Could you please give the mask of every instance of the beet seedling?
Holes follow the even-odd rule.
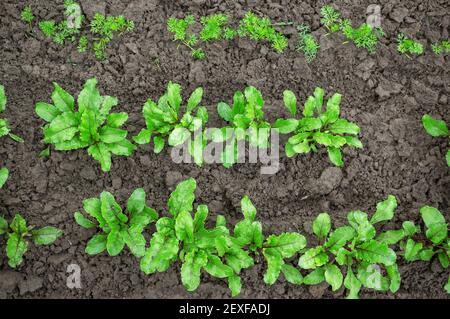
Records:
[[[98,81],[94,78],[86,81],[83,89],[78,96],[78,110],[75,110],[75,101],[73,97],[56,83],[54,83],[54,91],[52,95],[53,105],[43,102],[38,102],[35,108],[36,114],[48,123],[43,129],[45,143],[54,145],[55,149],[59,151],[66,151],[87,148],[88,154],[101,163],[102,171],[109,172],[111,165],[111,154],[122,156],[131,156],[136,146],[126,139],[128,132],[121,128],[128,119],[128,114],[124,112],[118,113],[110,113],[111,109],[118,104],[117,98],[108,96],[101,96],[96,86]]]
[[[424,52],[424,46],[420,43],[416,41],[405,36],[404,34],[400,33],[397,38],[398,45],[397,49],[400,53],[404,54],[409,57],[409,55],[407,54],[422,55]]]
[[[314,285],[325,281],[331,286],[333,291],[339,290],[343,284],[349,291],[348,298],[358,298],[361,287],[382,291],[390,290],[395,293],[400,285],[400,275],[396,262],[396,253],[376,235],[375,225],[383,221],[392,220],[397,204],[395,197],[390,195],[386,200],[378,204],[376,211],[370,219],[366,213],[361,211],[352,211],[348,215],[349,226],[343,226],[331,231],[331,217],[326,213],[320,214],[313,222],[313,232],[318,240],[318,246],[306,249],[299,260],[299,265],[302,269],[313,270],[303,280],[303,284]],[[383,266],[389,277],[384,277],[381,271]],[[340,267],[347,268],[345,279]]]
[[[9,176],[9,170],[6,168],[0,168],[0,190],[3,187],[7,180]]]
[[[264,102],[261,92],[251,85],[245,89],[244,93],[238,91],[234,94],[232,107],[222,101],[218,104],[217,109],[219,116],[230,124],[230,125],[223,128],[214,135],[213,140],[219,142],[227,141],[227,144],[222,155],[222,162],[225,167],[230,167],[236,162],[239,157],[239,151],[238,142],[241,140],[249,141],[251,146],[255,147],[264,148],[268,148],[268,143],[270,124],[264,118],[264,114],[263,110]],[[228,136],[229,132],[233,132],[233,136]]]
[[[446,124],[443,120],[438,120],[428,115],[424,115],[422,119],[422,123],[424,127],[428,134],[434,137],[448,137],[450,143],[450,132]],[[447,165],[450,166],[450,148],[447,152],[446,157]]]
[[[24,140],[19,136],[12,133],[9,127],[9,120],[0,118],[0,137],[7,136],[7,135],[13,140],[17,142],[23,142]],[[6,97],[4,86],[0,85],[0,113],[1,113],[6,110],[7,99],[7,95]]]
[[[146,128],[141,130],[139,134],[133,137],[134,141],[139,144],[148,144],[153,135],[154,152],[159,153],[163,150],[166,142],[167,137],[169,146],[177,146],[181,145],[187,141],[191,142],[190,138],[192,133],[194,133],[203,127],[208,122],[208,113],[206,108],[200,105],[204,90],[200,87],[193,92],[188,100],[183,114],[181,108],[182,103],[181,88],[179,84],[169,82],[166,93],[156,103],[149,99],[145,104],[143,108],[143,114],[146,124]],[[189,149],[194,157],[196,163],[201,164],[203,156],[202,152],[202,148],[199,153],[193,154],[192,149],[193,143],[191,143]]]
[[[332,163],[337,166],[343,166],[341,148],[346,145],[358,148],[363,148],[362,144],[356,136],[360,133],[360,128],[355,124],[345,119],[340,118],[340,109],[341,95],[337,93],[332,96],[328,101],[324,111],[323,106],[325,91],[320,88],[316,88],[313,96],[309,97],[304,106],[302,119],[278,119],[272,127],[277,128],[281,134],[294,134],[289,139],[285,147],[287,157],[292,157],[297,154],[305,154],[312,151],[317,153],[317,147],[321,145],[327,148],[329,158]],[[284,92],[284,103],[291,115],[296,116],[297,112],[297,99],[294,93],[288,90]]]
[[[31,226],[27,226],[27,222],[20,214],[16,214],[10,224],[2,217],[0,217],[0,235],[5,235],[7,240],[6,243],[6,254],[8,259],[8,263],[11,268],[15,268],[22,264],[24,254],[27,252],[29,243],[27,238],[30,238],[36,246],[47,245],[51,244],[59,238],[63,233],[62,231],[54,227],[47,226],[39,229],[35,229]]]
[[[92,218],[88,218],[79,212],[75,212],[74,217],[77,223],[82,227],[86,229],[98,228],[102,232],[93,236],[87,244],[85,250],[88,255],[95,255],[107,251],[110,256],[117,256],[123,249],[126,245],[134,256],[139,257],[144,256],[146,247],[146,241],[143,235],[144,229],[152,222],[158,220],[158,215],[156,211],[146,205],[146,195],[144,189],[140,188],[135,190],[131,195],[127,202],[127,214],[124,214],[121,207],[116,201],[112,194],[108,192],[102,192],[99,198],[91,198],[83,201],[83,207],[86,212]]]

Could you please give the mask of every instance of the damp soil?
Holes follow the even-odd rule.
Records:
[[[104,254],[90,257],[84,253],[84,247],[93,232],[80,229],[73,219],[73,213],[81,208],[82,199],[98,196],[103,189],[112,192],[122,204],[137,187],[143,187],[148,195],[148,204],[162,214],[166,213],[166,200],[178,182],[192,176],[198,181],[197,203],[208,203],[212,218],[221,212],[232,224],[240,218],[240,199],[247,194],[254,203],[266,234],[298,230],[310,238],[312,218],[324,211],[329,212],[338,227],[345,222],[347,212],[358,209],[373,214],[376,203],[393,194],[398,198],[399,207],[393,220],[382,229],[398,228],[405,219],[420,222],[418,210],[423,204],[438,207],[450,221],[450,172],[443,158],[448,146],[445,140],[428,136],[421,126],[421,115],[428,113],[450,122],[450,57],[437,57],[429,51],[422,57],[409,59],[396,53],[395,35],[401,31],[414,36],[425,45],[449,37],[450,3],[446,0],[424,1],[381,1],[383,26],[387,34],[374,56],[343,41],[339,35],[328,35],[320,25],[319,9],[326,1],[249,0],[229,1],[194,0],[190,1],[138,0],[80,1],[89,19],[95,11],[124,15],[136,21],[135,31],[115,39],[108,49],[108,62],[97,62],[92,54],[78,54],[74,45],[57,46],[39,34],[34,37],[27,35],[27,26],[20,21],[20,9],[31,3],[38,20],[59,17],[63,1],[24,1],[2,0],[0,4],[0,82],[5,86],[9,100],[4,117],[10,119],[13,131],[24,137],[26,143],[16,143],[6,138],[0,139],[0,165],[10,168],[10,178],[0,193],[0,214],[10,218],[18,212],[35,226],[53,225],[62,229],[66,235],[52,245],[40,248],[31,246],[22,266],[15,270],[9,269],[4,254],[0,259],[0,298],[228,298],[229,292],[225,282],[204,275],[198,291],[189,294],[181,284],[178,263],[164,273],[147,276],[140,271],[138,261],[126,251],[114,259]],[[282,103],[282,91],[291,88],[302,102],[318,85],[328,92],[343,92],[342,112],[345,117],[360,124],[364,150],[345,150],[345,167],[333,168],[324,152],[289,159],[281,153],[280,169],[276,175],[261,175],[259,164],[239,164],[230,169],[217,165],[174,164],[168,150],[156,156],[149,145],[140,147],[131,158],[114,157],[111,172],[101,173],[100,165],[89,158],[86,151],[54,152],[46,159],[37,156],[43,148],[41,121],[33,111],[36,101],[50,101],[53,80],[72,93],[78,94],[85,80],[97,76],[102,94],[117,96],[120,102],[116,110],[130,113],[127,129],[135,136],[144,125],[140,110],[148,98],[157,99],[164,91],[169,80],[181,83],[185,97],[199,85],[205,89],[203,104],[210,110],[210,126],[221,125],[214,109],[219,101],[231,101],[234,92],[252,84],[261,90],[266,102],[265,112],[270,121],[287,114]],[[282,30],[290,37],[289,48],[285,54],[275,54],[266,43],[257,43],[244,39],[206,45],[207,60],[194,62],[187,50],[173,42],[165,26],[168,16],[183,17],[188,11],[197,16],[226,11],[236,22],[248,9],[268,16],[274,21],[292,21],[309,23],[322,48],[317,59],[309,65],[295,49],[297,39],[294,28],[287,27]],[[402,284],[397,294],[362,291],[362,298],[448,298],[443,288],[449,274],[436,262],[407,264],[400,260]],[[326,284],[312,287],[290,285],[282,279],[271,287],[262,282],[263,262],[244,272],[241,298],[343,298],[344,289],[333,294]],[[337,8],[357,23],[364,22],[369,0],[335,1]],[[67,289],[68,264],[78,264],[81,269],[81,289]]]

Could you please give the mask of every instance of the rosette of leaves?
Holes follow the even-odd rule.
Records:
[[[343,166],[343,164],[341,148],[347,145],[351,147],[361,148],[364,146],[356,136],[360,133],[360,128],[354,123],[340,117],[340,110],[341,96],[338,92],[328,99],[325,110],[323,107],[325,91],[321,88],[316,88],[313,96],[309,97],[304,106],[302,118],[298,119],[293,118],[289,119],[278,119],[273,126],[278,129],[281,134],[292,134],[285,146],[286,156],[291,157],[297,154],[305,154],[312,151],[316,152],[319,145],[326,147],[330,161],[337,166]],[[292,91],[286,90],[284,93],[284,103],[291,115],[296,116],[297,112],[297,99],[295,95]]]
[[[131,156],[136,146],[126,139],[128,132],[121,128],[128,119],[128,114],[124,112],[118,113],[110,113],[111,109],[118,104],[118,99],[110,96],[101,96],[96,86],[98,81],[94,78],[87,80],[77,99],[78,109],[75,111],[75,99],[55,82],[52,97],[53,104],[38,102],[35,108],[37,115],[49,123],[43,129],[45,144],[53,144],[57,151],[67,151],[87,148],[88,154],[100,163],[103,171],[108,172],[111,167],[111,158],[112,154],[120,156]]]
[[[150,245],[141,261],[141,270],[147,274],[165,271],[178,260],[181,262],[181,281],[188,291],[195,291],[200,285],[202,270],[211,276],[227,280],[232,296],[238,295],[242,287],[240,275],[241,271],[254,265],[254,260],[250,252],[262,251],[268,262],[268,268],[264,278],[267,283],[272,284],[282,271],[288,280],[298,283],[300,279],[298,271],[284,263],[284,259],[291,257],[306,245],[304,237],[294,233],[285,233],[278,236],[270,236],[264,241],[261,222],[256,221],[256,210],[248,197],[244,197],[241,202],[241,208],[245,219],[237,223],[232,233],[227,227],[225,217],[218,215],[214,228],[207,228],[205,224],[208,214],[208,209],[206,205],[198,205],[194,215],[193,203],[195,198],[196,181],[192,178],[178,184],[175,190],[170,196],[168,203],[169,216],[160,218],[156,224],[157,231],[152,235]]]
[[[280,53],[284,52],[288,45],[288,39],[281,33],[275,30],[272,23],[270,19],[266,17],[261,18],[255,15],[253,12],[249,11],[245,15],[241,21],[238,30],[238,35],[242,37],[248,37],[253,40],[257,41],[261,41],[266,40],[270,42],[273,49]]]
[[[359,48],[365,48],[370,54],[374,54],[376,51],[376,46],[378,42],[381,38],[385,36],[384,32],[381,27],[373,28],[370,24],[364,23],[357,28],[353,28],[351,24],[350,20],[344,20],[341,24],[341,29],[344,35],[350,40]]]
[[[86,253],[90,255],[95,255],[106,251],[111,256],[116,256],[121,253],[126,245],[134,256],[139,257],[144,256],[146,247],[146,241],[143,235],[144,229],[152,222],[158,220],[158,215],[156,211],[146,205],[146,195],[144,189],[140,188],[135,190],[131,195],[127,202],[126,213],[124,213],[121,207],[116,201],[113,195],[108,192],[102,192],[99,198],[91,198],[83,201],[83,207],[89,218],[79,212],[75,212],[74,216],[77,223],[84,228],[89,229],[99,229],[101,232],[93,236],[88,242],[85,249]]]
[[[8,259],[8,263],[11,268],[15,268],[22,264],[24,256],[28,249],[30,239],[36,246],[49,245],[58,239],[63,233],[62,231],[54,227],[49,226],[38,229],[32,226],[28,226],[26,221],[20,214],[16,214],[10,224],[2,217],[0,217],[0,235],[6,236],[6,254]]]
[[[340,25],[342,21],[341,17],[341,13],[333,8],[333,7],[329,5],[326,5],[321,8],[321,22],[329,31],[334,33],[335,32],[339,31],[341,26]]]
[[[9,170],[6,168],[0,168],[0,190],[3,187],[7,180],[9,176]]]
[[[17,142],[23,142],[23,140],[21,137],[11,133],[11,129],[9,127],[9,120],[0,118],[0,137],[7,136],[8,136],[12,139]],[[7,100],[7,95],[6,97],[4,86],[0,85],[0,113],[4,112],[6,108]]]
[[[400,281],[400,274],[396,262],[396,253],[389,246],[384,232],[378,236],[375,225],[381,222],[391,220],[397,206],[397,202],[394,196],[389,196],[386,200],[378,204],[376,211],[369,220],[367,213],[360,211],[353,211],[348,214],[349,225],[336,228],[332,232],[331,219],[327,213],[320,214],[314,221],[312,226],[313,232],[318,241],[318,245],[304,250],[299,260],[300,269],[313,270],[303,278],[303,283],[307,285],[316,285],[325,281],[330,285],[333,291],[340,289],[343,284],[349,291],[348,298],[357,298],[362,287],[382,291],[390,290],[394,293],[399,289]],[[383,276],[382,268],[387,273],[387,277]],[[345,277],[342,268],[346,269]]]
[[[432,117],[429,115],[424,115],[422,119],[422,123],[424,127],[428,134],[434,137],[445,137],[449,138],[449,143],[450,141],[450,132],[445,122],[446,121],[436,119]],[[446,157],[447,165],[450,166],[450,149],[446,152]]]
[[[429,261],[436,256],[443,268],[448,269],[450,265],[450,245],[449,228],[444,216],[438,209],[429,206],[425,206],[420,209],[420,213],[425,227],[424,233],[420,232],[420,227],[414,225],[414,223],[410,221],[406,222],[408,227],[403,226],[403,230],[398,231],[403,235],[398,241],[403,240],[399,243],[402,249],[402,255],[407,262],[410,262],[418,260],[425,261]],[[444,288],[450,295],[450,275],[448,281]]]
[[[192,57],[199,60],[204,59],[205,55],[204,51],[200,48],[195,48],[198,44],[198,38],[196,34],[188,32],[189,27],[195,23],[195,19],[193,15],[187,15],[184,19],[180,19],[171,17],[167,21],[167,28],[169,32],[173,33],[174,41],[179,41],[191,50]]]
[[[133,137],[134,141],[139,144],[145,144],[149,143],[153,135],[154,152],[159,153],[164,149],[166,142],[166,137],[169,146],[179,146],[189,141],[189,151],[194,158],[197,164],[201,165],[203,158],[203,148],[204,144],[203,133],[196,135],[193,141],[191,135],[201,130],[206,124],[208,120],[208,113],[206,108],[200,105],[203,94],[203,90],[200,86],[189,97],[186,107],[181,108],[182,103],[181,88],[179,84],[169,82],[166,93],[156,103],[149,99],[145,104],[143,108],[143,114],[146,124],[146,128],[142,129],[138,135]]]
[[[232,106],[222,102],[218,103],[217,110],[220,117],[230,124],[222,129],[212,131],[210,138],[215,142],[219,142],[228,141],[221,156],[222,163],[226,168],[231,167],[239,159],[239,149],[238,145],[239,141],[244,140],[249,142],[250,146],[262,148],[267,148],[269,144],[269,140],[270,124],[264,118],[264,111],[263,113],[264,101],[261,92],[251,85],[242,92],[238,91],[234,94]]]
[[[408,53],[409,54],[418,55],[422,55],[424,52],[424,47],[421,43],[407,37],[404,34],[400,33],[397,38],[398,45],[397,50],[401,53],[406,55],[409,57]]]
[[[442,55],[449,54],[450,52],[450,41],[448,40],[442,40],[442,41],[432,44],[432,48],[433,52],[437,55]]]

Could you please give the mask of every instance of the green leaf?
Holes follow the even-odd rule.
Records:
[[[182,282],[188,291],[192,291],[196,290],[200,283],[200,277],[201,271],[200,273],[202,267],[206,266],[207,262],[207,258],[205,254],[201,251],[197,253],[195,252],[190,252],[186,254],[183,264],[181,268],[181,276]]]
[[[202,99],[203,93],[203,88],[199,87],[192,93],[188,101],[187,106],[187,112],[190,112],[196,108],[200,103]]]
[[[293,116],[295,116],[297,111],[297,99],[295,95],[292,91],[288,90],[287,90],[283,92],[283,97],[284,103],[286,107]]]
[[[288,264],[283,264],[281,270],[287,282],[297,285],[301,285],[303,281],[303,277],[298,269]]]
[[[178,146],[183,144],[187,140],[191,137],[191,134],[188,129],[187,129],[183,127],[178,127],[173,130],[169,136],[168,140],[168,144],[171,146]]]
[[[447,269],[449,267],[450,263],[448,255],[444,252],[439,252],[438,255],[438,259],[441,264],[441,266],[445,269]]]
[[[345,139],[348,146],[353,147],[361,149],[363,148],[363,144],[362,143],[358,138],[351,136],[344,136]]]
[[[435,245],[437,245],[443,242],[444,240],[448,238],[448,228],[447,224],[433,224],[426,230],[426,234],[427,238],[431,240]]]
[[[386,271],[390,280],[390,286],[389,288],[392,293],[396,293],[399,290],[401,282],[401,276],[397,265],[395,263],[394,265],[388,266],[386,266]]]
[[[420,209],[421,216],[427,228],[431,227],[431,225],[440,224],[445,224],[445,219],[441,212],[437,209],[433,207],[427,206],[425,206]]]
[[[6,251],[8,259],[8,263],[10,267],[15,268],[21,264],[23,260],[23,256],[28,249],[28,244],[21,236],[16,233],[14,233],[9,235],[6,246]]]
[[[241,201],[241,209],[245,217],[245,219],[247,219],[253,222],[256,216],[256,209],[252,203],[248,196],[244,196]]]
[[[205,205],[199,205],[195,214],[193,222],[194,232],[196,232],[205,229],[204,225],[205,223],[205,221],[208,215],[208,207]]]
[[[39,155],[37,156],[42,157],[49,157],[50,155],[50,147],[48,147],[44,149],[39,153]]]
[[[0,113],[4,111],[6,109],[7,99],[5,92],[4,86],[2,85],[0,85]]]
[[[325,281],[325,269],[323,268],[317,268],[306,276],[305,276],[303,280],[303,284],[308,285],[317,285]]]
[[[358,236],[358,241],[366,241],[374,238],[376,234],[376,231],[373,225],[369,222],[367,214],[364,212],[358,211],[354,211],[349,213],[347,217],[350,224],[356,231]]]
[[[36,105],[35,110],[37,115],[41,118],[47,122],[52,122],[57,116],[61,114],[60,110],[59,110],[54,106],[50,104],[42,102],[38,102]]]
[[[325,266],[325,274],[324,274],[326,282],[332,286],[332,290],[335,291],[339,289],[342,285],[343,281],[343,277],[342,273],[339,268],[339,267],[333,264],[329,264]]]
[[[123,238],[119,230],[114,228],[113,228],[109,234],[108,233],[107,239],[106,248],[110,256],[116,256],[123,250],[125,243]]]
[[[176,113],[178,113],[181,103],[182,100],[181,95],[181,86],[178,84],[170,82],[168,85],[167,92],[167,99],[169,104]]]
[[[430,249],[424,249],[419,252],[419,259],[423,261],[430,261],[434,255],[435,253],[433,249],[432,248]]]
[[[329,233],[331,229],[331,219],[328,213],[320,213],[314,221],[312,226],[314,234],[320,239],[324,239]]]
[[[77,103],[78,101],[78,111],[83,114],[86,109],[97,109],[102,102],[102,98],[99,92],[96,87],[98,81],[94,78],[93,78],[86,81],[84,85],[83,89],[78,96]],[[112,103],[107,103],[108,108]],[[103,102],[109,102],[109,98],[108,100]],[[108,111],[106,114],[110,112]]]
[[[111,153],[106,145],[102,143],[98,143],[100,144],[95,144],[90,146],[88,149],[88,154],[94,158],[96,160],[100,162],[102,171],[107,172],[109,172],[111,167]]]
[[[134,136],[133,135],[133,140],[138,144],[148,144],[150,141],[152,133],[152,131],[147,129],[142,129],[138,135]]]
[[[129,248],[132,254],[136,257],[142,257],[145,255],[146,241],[142,233],[138,232],[132,231],[129,229],[128,231],[124,230],[125,231],[121,231],[121,235],[125,243]]]
[[[0,235],[1,235],[5,234],[8,230],[8,223],[5,218],[4,218],[0,216]]]
[[[370,263],[380,263],[389,266],[393,265],[396,261],[396,255],[394,251],[390,248],[389,248],[387,244],[378,242],[374,240],[370,240],[363,243],[356,248],[356,256],[357,258]]]
[[[141,260],[140,265],[141,270],[148,275],[153,273],[157,271],[162,272],[168,269],[170,265],[176,258],[178,253],[179,247],[179,242],[176,238],[172,237],[167,238],[163,235],[159,233],[155,233],[152,237],[150,242],[150,246],[147,250],[144,256]]]
[[[315,104],[315,98],[311,96],[310,96],[305,103],[303,113],[304,116],[308,118],[313,116],[316,105]]]
[[[264,282],[269,285],[271,285],[275,283],[278,278],[280,273],[282,269],[282,266],[284,263],[283,259],[279,251],[275,249],[271,248],[263,250],[263,253],[266,259],[267,263],[267,269],[265,274],[264,275]]]
[[[329,259],[322,246],[318,246],[318,247],[311,248],[309,249],[300,257],[299,262],[299,266],[304,269],[315,269],[320,267],[328,263]]]
[[[278,129],[278,131],[282,134],[288,134],[295,131],[297,129],[299,121],[295,119],[277,119],[275,123],[274,123],[272,127]]]
[[[290,258],[292,257],[301,250],[306,247],[307,242],[305,237],[297,233],[283,233],[279,235],[272,235],[267,238],[264,246],[268,248],[274,248],[280,252],[283,258]]]
[[[325,124],[326,123],[333,123],[337,121],[335,120],[338,120],[340,114],[340,110],[341,94],[337,93],[335,93],[327,102],[327,108],[325,114],[324,112],[322,117]]]
[[[424,127],[428,134],[429,134],[434,137],[447,136],[450,134],[446,124],[443,120],[437,120],[428,115],[424,115],[422,119],[422,122]]]
[[[76,114],[71,112],[67,112],[57,116],[49,125],[44,128],[44,141],[47,143],[53,143],[55,144],[70,140],[72,139],[79,130],[78,128],[79,122],[78,118]]]
[[[447,165],[450,167],[450,150],[448,150],[446,156]]]
[[[218,278],[225,278],[233,276],[234,274],[233,270],[229,266],[225,265],[219,257],[213,255],[209,255],[211,256],[208,256],[208,262],[205,266],[204,268],[206,272],[210,274],[212,276]]]
[[[236,275],[234,275],[229,277],[228,278],[228,286],[231,291],[232,295],[232,297],[234,297],[240,294],[242,286],[240,277]]]
[[[400,241],[405,238],[406,235],[404,229],[399,229],[401,230],[390,230],[382,233],[378,236],[377,241],[385,243],[389,245],[397,244]]]
[[[325,246],[328,250],[334,254],[336,254],[340,248],[341,248],[346,245],[346,243],[352,240],[356,236],[356,232],[353,228],[348,226],[344,226],[336,229],[332,232],[325,244]]]
[[[91,229],[96,227],[96,225],[91,221],[79,212],[77,212],[79,211],[75,212],[74,217],[77,223],[82,227],[87,229]]]
[[[12,133],[9,133],[9,137],[13,140],[17,142],[22,143],[24,142],[24,139],[21,137]]]
[[[124,139],[122,141],[110,144],[106,144],[107,147],[109,151],[113,154],[120,156],[131,156],[136,149],[136,146],[128,140]]]
[[[74,109],[74,98],[57,84],[58,83],[54,82],[54,90],[51,97],[55,107],[61,112],[72,112]]]
[[[91,198],[89,199],[85,199],[83,202],[83,207],[86,212],[91,216],[95,218],[98,222],[100,227],[103,227],[106,223],[106,222],[102,215],[101,210],[101,203],[100,199],[96,198]]]
[[[389,281],[381,274],[381,270],[378,265],[368,264],[361,264],[359,268],[358,267],[358,272],[357,277],[364,287],[366,287],[370,289],[374,289],[378,291],[387,291],[389,288]]]
[[[125,130],[114,128],[110,128],[112,127],[104,126],[100,131],[100,132],[99,136],[101,141],[105,143],[116,143],[121,141],[125,139],[127,135],[127,131]]]
[[[375,213],[372,217],[370,221],[373,225],[374,224],[378,223],[382,221],[387,221],[392,219],[394,215],[395,211],[397,207],[397,201],[394,195],[389,195],[387,199],[384,201],[377,204],[377,209]]]
[[[114,197],[111,193],[107,192],[102,192],[100,196],[101,202],[101,212],[102,216],[110,227],[118,230],[120,223],[127,223],[128,219],[122,212],[120,205],[116,202]]]
[[[417,243],[412,239],[408,239],[408,240],[406,243],[404,255],[405,260],[409,262],[412,261],[416,260],[419,253],[422,249],[423,248],[423,244],[421,243]]]
[[[316,118],[302,118],[299,122],[299,128],[304,131],[313,131],[320,130],[322,127],[322,123],[320,119]]]
[[[48,245],[52,243],[58,239],[63,233],[62,231],[54,227],[47,226],[37,230],[33,230],[31,231],[33,243],[37,246],[44,245]]]
[[[196,187],[196,183],[195,179],[191,178],[178,184],[174,192],[170,196],[168,203],[169,212],[175,217],[181,212],[183,211],[187,212],[191,212],[193,208],[193,202],[195,199],[195,194],[194,194]]]
[[[130,216],[132,217],[133,215],[141,213],[144,209],[145,208],[146,194],[144,189],[142,188],[138,188],[132,193],[127,202],[127,210]]]
[[[360,128],[355,124],[345,119],[337,119],[334,123],[330,125],[330,131],[335,134],[345,134],[358,135],[360,132]]]
[[[450,274],[448,280],[448,281],[444,288],[449,295],[450,293]]]
[[[0,171],[0,188],[2,188],[6,182],[9,176],[9,170],[6,168],[1,168]]]
[[[402,227],[405,233],[405,235],[410,236],[414,235],[415,234],[419,231],[419,227],[415,226],[415,225],[413,222],[409,221],[405,221],[404,223],[403,221]]]
[[[176,216],[175,223],[175,230],[177,238],[181,241],[192,242],[194,238],[193,232],[194,232],[193,220],[191,214],[187,211],[182,211]]]
[[[13,219],[10,225],[10,227],[14,232],[15,233],[19,235],[27,234],[28,230],[27,224],[25,219],[19,214],[16,214]]]
[[[332,163],[336,166],[338,167],[342,167],[344,163],[342,159],[342,154],[339,148],[332,147],[328,147],[327,149],[329,158]]]
[[[164,148],[165,144],[165,140],[160,136],[155,136],[153,140],[154,144],[154,153],[159,154]]]
[[[325,92],[325,90],[321,88],[317,87],[314,92],[315,106],[316,110],[320,113],[321,113],[322,109]]]
[[[85,251],[88,255],[95,255],[101,253],[106,250],[107,242],[107,235],[99,234],[97,234],[92,237],[89,241],[86,246]]]
[[[122,126],[128,119],[128,114],[124,112],[120,112],[122,113],[112,113],[107,116],[107,122],[108,126],[114,128],[118,128]]]
[[[229,105],[225,103],[221,102],[219,104],[218,102],[217,111],[218,113],[221,118],[228,122],[231,122],[233,118],[233,112]]]
[[[347,299],[358,299],[359,297],[359,292],[361,288],[362,284],[361,283],[356,276],[355,276],[351,267],[348,267],[347,274],[344,281],[344,285],[349,291],[349,295],[348,293]]]

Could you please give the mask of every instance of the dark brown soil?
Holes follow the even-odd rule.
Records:
[[[221,212],[233,223],[240,217],[240,198],[248,194],[256,206],[266,234],[294,230],[310,235],[310,223],[319,212],[328,211],[338,226],[344,222],[348,211],[358,209],[373,213],[376,204],[390,194],[398,196],[399,208],[394,221],[384,228],[398,228],[404,220],[419,221],[418,208],[426,204],[438,207],[450,221],[450,171],[444,160],[448,141],[428,136],[421,125],[422,114],[429,113],[450,122],[450,57],[436,57],[428,48],[427,55],[412,60],[396,53],[396,33],[403,31],[428,44],[449,37],[450,3],[446,0],[422,1],[382,1],[383,27],[389,37],[379,45],[377,54],[372,56],[350,44],[342,45],[343,39],[336,35],[324,36],[325,31],[320,25],[319,9],[326,1],[249,0],[229,1],[196,0],[192,1],[136,0],[80,1],[86,13],[104,8],[108,14],[123,14],[135,21],[136,31],[115,39],[108,51],[110,61],[102,63],[96,61],[92,54],[79,55],[73,45],[59,46],[44,39],[40,33],[34,38],[26,35],[27,26],[20,21],[20,11],[27,3],[31,4],[38,19],[57,17],[61,13],[63,1],[32,0],[28,1],[2,0],[0,4],[0,81],[6,88],[9,102],[4,116],[10,120],[14,132],[24,137],[26,142],[20,145],[6,138],[0,140],[0,165],[10,168],[10,178],[0,193],[0,213],[8,218],[19,211],[31,223],[37,226],[51,225],[64,229],[65,235],[53,245],[39,249],[32,246],[22,266],[15,271],[9,270],[4,255],[0,260],[0,298],[194,298],[227,298],[230,294],[224,282],[204,276],[200,289],[189,294],[181,284],[178,264],[165,273],[147,276],[140,272],[138,261],[127,252],[113,258],[103,255],[88,257],[84,252],[85,243],[92,233],[81,229],[73,220],[73,213],[81,208],[82,199],[98,196],[102,190],[111,191],[122,204],[137,187],[144,187],[151,206],[161,213],[165,212],[168,196],[178,181],[190,177],[196,178],[199,186],[197,203],[208,203],[213,216]],[[49,159],[38,158],[38,154],[44,147],[40,126],[44,124],[33,111],[36,101],[49,101],[54,80],[73,94],[78,94],[85,80],[96,75],[103,94],[118,96],[120,103],[117,109],[131,114],[127,127],[133,136],[144,126],[141,111],[146,98],[156,99],[163,93],[169,79],[183,85],[185,96],[198,86],[205,87],[204,103],[210,111],[210,126],[221,125],[214,110],[220,100],[230,101],[234,92],[252,84],[261,90],[266,101],[266,113],[270,121],[286,114],[282,102],[282,90],[292,89],[302,102],[318,85],[330,92],[343,92],[342,109],[345,117],[359,124],[362,129],[363,150],[345,152],[344,169],[332,168],[324,152],[290,159],[283,156],[279,173],[272,176],[261,176],[259,164],[240,164],[228,170],[219,165],[210,165],[200,168],[192,164],[173,164],[167,151],[154,156],[151,146],[143,146],[130,158],[114,157],[111,173],[103,174],[98,163],[89,158],[86,151],[53,152]],[[225,11],[237,21],[249,8],[266,15],[275,21],[309,22],[322,47],[317,59],[309,66],[295,48],[297,40],[294,29],[284,28],[290,36],[290,49],[284,55],[275,54],[266,43],[259,44],[243,39],[209,45],[206,49],[207,59],[198,63],[191,58],[189,52],[172,41],[165,25],[168,16],[182,17],[189,11],[196,16]],[[363,298],[449,298],[442,289],[449,275],[436,262],[405,264],[401,260],[402,286],[396,295],[362,291]],[[345,292],[332,293],[326,286],[311,287],[290,285],[283,281],[269,287],[262,282],[263,264],[243,273],[243,298],[342,298]],[[359,23],[364,22],[369,0],[334,2],[344,15]],[[66,286],[66,266],[72,263],[80,265],[82,272],[82,289],[69,290]]]

